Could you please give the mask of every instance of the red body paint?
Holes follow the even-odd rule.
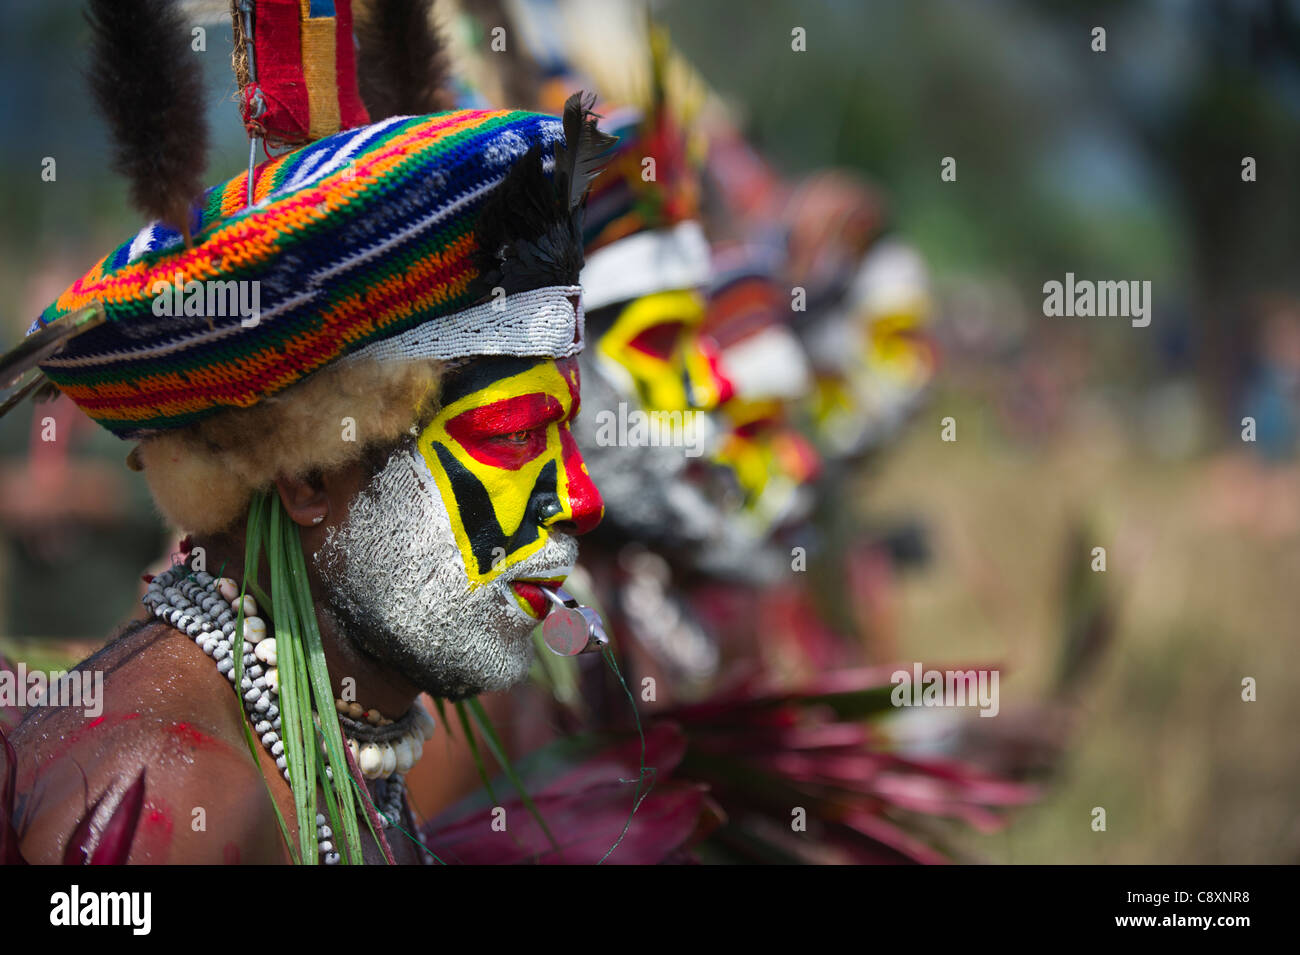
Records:
[[[106,713],[84,725],[80,730],[64,735],[60,741],[60,745],[50,751],[41,758],[42,764],[47,764],[66,755],[72,747],[81,741],[82,733],[88,730],[97,728],[108,723],[110,718]],[[125,721],[139,718],[140,713],[130,713],[113,719]]]
[[[177,722],[168,727],[168,732],[179,745],[193,749],[210,748],[220,745],[220,741],[196,729],[189,722]]]
[[[170,808],[166,802],[151,797],[147,803],[136,834],[136,847],[140,852],[141,860],[156,864],[161,864],[167,861],[174,830],[174,823]]]

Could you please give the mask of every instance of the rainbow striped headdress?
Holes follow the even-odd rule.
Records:
[[[0,408],[2,414],[27,392],[57,388],[110,432],[141,441],[127,462],[144,471],[160,508],[177,524],[196,533],[226,526],[254,491],[279,475],[333,467],[370,446],[400,437],[436,397],[440,371],[447,363],[479,356],[570,357],[583,347],[582,215],[585,193],[611,140],[596,130],[590,99],[576,93],[566,104],[563,119],[528,112],[471,110],[392,119],[333,135],[254,169],[254,202],[247,206],[248,173],[207,191],[191,211],[189,244],[179,231],[157,221],[114,250],[47,308],[22,344],[0,359],[0,378],[7,384],[35,366],[41,371]],[[362,435],[358,444],[325,440],[346,415]]]
[[[114,250],[47,308],[32,330],[99,301],[108,320],[75,338],[40,366],[45,375],[97,422],[121,437],[138,437],[184,426],[226,407],[249,407],[344,356],[450,359],[474,355],[570,356],[581,347],[582,319],[578,282],[583,253],[576,238],[543,268],[523,269],[495,260],[503,250],[484,247],[484,212],[516,163],[538,164],[536,179],[555,168],[554,149],[564,147],[564,127],[556,118],[523,112],[473,110],[386,121],[329,137],[257,168],[254,206],[245,208],[247,173],[208,191],[192,217],[193,247],[187,248],[178,232],[156,222]],[[491,229],[510,232],[509,209],[498,209]],[[539,226],[518,221],[524,241],[538,239]]]
[[[167,0],[149,0],[148,10],[111,0],[90,0],[92,90],[113,132],[115,168],[129,180],[132,200],[154,222],[106,256],[41,314],[22,343],[0,358],[1,416],[23,399],[62,392],[110,432],[137,441],[127,464],[144,471],[157,504],[173,522],[194,533],[223,528],[278,476],[328,470],[399,438],[435,406],[446,364],[479,356],[569,357],[583,346],[582,223],[586,191],[612,141],[596,129],[592,96],[571,95],[560,118],[508,109],[438,112],[440,51],[425,4],[397,5],[356,32],[357,54],[369,67],[362,78],[338,43],[347,38],[351,4],[271,0],[235,6],[236,72],[255,123],[253,148],[262,135],[284,142],[353,123],[367,112],[379,121],[338,131],[203,192],[199,176],[206,142],[201,85],[187,65],[185,20]],[[338,117],[311,81],[307,85],[308,124],[279,108],[299,93],[298,74],[336,78]],[[365,78],[366,111],[349,108]],[[336,440],[344,421],[356,436]]]

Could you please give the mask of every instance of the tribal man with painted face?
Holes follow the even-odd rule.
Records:
[[[593,189],[587,225],[587,263],[582,276],[588,310],[588,333],[593,345],[583,356],[589,413],[581,424],[579,439],[611,506],[608,530],[622,537],[698,556],[725,532],[730,487],[722,470],[708,463],[719,432],[712,413],[731,396],[731,385],[719,369],[717,347],[703,329],[711,254],[696,212],[696,184],[685,164],[685,143],[662,107],[648,115],[629,107],[609,111],[604,125],[620,137],[606,172]],[[647,153],[657,161],[657,180],[645,183],[641,175],[641,158]]]
[[[514,684],[528,672],[533,631],[577,557],[576,537],[599,523],[604,508],[569,430],[580,403],[576,356],[583,344],[581,216],[586,189],[608,144],[578,94],[566,103],[563,119],[527,112],[468,110],[409,116],[373,109],[375,123],[348,125],[356,106],[341,84],[337,111],[344,128],[202,194],[118,247],[44,311],[21,348],[0,359],[6,380],[28,371],[25,390],[56,388],[110,432],[137,442],[127,461],[143,473],[162,512],[189,535],[171,569],[149,581],[144,600],[150,619],[130,626],[80,669],[104,672],[103,714],[92,720],[76,710],[35,708],[14,733],[20,793],[18,848],[29,861],[236,862],[428,861],[416,840],[402,782],[433,729],[419,692],[453,700]],[[257,282],[261,314],[158,315],[157,296],[210,281]],[[96,3],[100,47],[119,49],[114,30],[139,30],[140,17],[124,24],[114,3]],[[161,49],[180,25],[165,4],[147,19]]]
[[[590,346],[581,357],[586,411],[576,426],[577,437],[608,506],[607,516],[583,563],[604,610],[608,611],[634,674],[672,677],[658,682],[678,689],[708,685],[720,663],[716,646],[681,603],[673,567],[699,570],[725,551],[740,494],[730,468],[717,462],[715,452],[721,433],[716,412],[732,396],[732,387],[721,369],[716,344],[704,328],[711,253],[699,220],[697,175],[687,164],[685,139],[660,100],[647,110],[613,107],[605,110],[602,127],[618,135],[618,144],[590,196],[586,224],[586,262],[582,275]],[[648,182],[642,175],[644,159],[653,158],[657,175]]]
[[[604,509],[568,428],[579,407],[576,360],[479,359],[443,383],[441,410],[421,432],[395,452],[351,505],[347,521],[328,535],[320,552],[328,605],[361,650],[393,665],[426,691],[451,700],[512,685],[527,675],[531,631],[551,606],[542,589],[558,587],[573,568],[578,548],[573,536],[594,528]]]

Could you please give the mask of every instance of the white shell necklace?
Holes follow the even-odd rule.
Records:
[[[191,571],[187,565],[177,565],[150,580],[143,602],[154,616],[186,634],[217,664],[217,668],[234,686],[233,636],[240,608],[244,615],[243,676],[238,690],[254,731],[284,776],[289,779],[283,743],[280,737],[281,721],[278,703],[278,676],[275,638],[267,635],[267,627],[251,594],[240,597],[238,584],[230,578],[216,578],[203,571]],[[366,779],[375,780],[375,800],[381,824],[387,829],[400,821],[404,800],[404,774],[421,757],[423,742],[431,738],[436,724],[417,699],[404,717],[378,725],[383,719],[372,709],[367,715],[357,704],[335,701],[345,739]],[[325,816],[317,813],[317,843],[324,862],[331,866],[341,861]],[[353,715],[363,716],[368,722],[358,722]],[[332,769],[326,766],[326,776],[332,779]]]

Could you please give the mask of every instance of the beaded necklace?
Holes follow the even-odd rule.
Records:
[[[254,731],[288,782],[289,776],[281,733],[276,646],[251,594],[240,597],[237,583],[229,578],[216,578],[203,571],[191,571],[187,564],[176,566],[150,580],[143,602],[154,616],[186,634],[216,663],[218,670],[234,685],[233,637],[240,609],[244,616],[243,676],[237,689]],[[365,778],[375,781],[375,801],[382,827],[390,828],[399,822],[404,802],[404,775],[421,756],[424,742],[432,737],[436,723],[418,701],[399,720],[388,720],[375,710],[364,711],[358,704],[336,699],[336,708],[345,739]],[[316,814],[318,848],[324,864],[333,865],[341,861],[325,816]],[[422,859],[427,863],[433,859],[422,847]],[[325,766],[326,776],[332,778],[332,767]]]

